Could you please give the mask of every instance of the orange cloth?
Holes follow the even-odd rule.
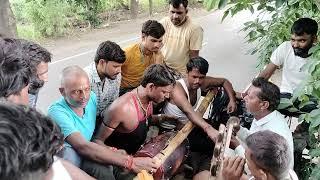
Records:
[[[142,170],[141,172],[137,174],[138,179],[137,177],[137,179],[140,180],[153,180],[153,176],[149,174],[146,170]]]
[[[148,67],[153,64],[158,64],[163,63],[164,59],[163,55],[160,51],[149,56],[144,55],[144,57],[142,54],[140,50],[140,43],[138,43],[125,48],[126,60],[122,66],[121,69],[121,73],[122,77],[121,82],[121,88],[131,88],[139,86],[145,70]]]

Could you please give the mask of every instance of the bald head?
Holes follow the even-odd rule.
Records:
[[[88,76],[87,73],[80,67],[75,65],[73,66],[69,66],[63,69],[62,72],[61,83],[61,87],[65,87],[65,85],[72,81],[82,78],[87,78],[88,80]]]
[[[78,66],[70,66],[63,69],[62,74],[61,82],[61,86],[59,90],[62,95],[67,102],[70,107],[75,108],[84,108],[89,100],[90,96],[90,84],[89,79],[86,73],[83,69]]]

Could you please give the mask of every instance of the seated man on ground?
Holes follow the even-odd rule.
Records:
[[[289,166],[292,170],[294,163],[293,154],[293,141],[292,134],[289,128],[287,123],[282,114],[279,113],[276,109],[280,101],[280,91],[278,87],[272,83],[267,81],[263,78],[257,78],[252,81],[252,84],[248,91],[247,95],[244,98],[246,105],[247,110],[251,113],[254,117],[250,130],[245,128],[241,127],[237,135],[240,141],[244,142],[247,136],[258,131],[269,130],[278,134],[282,136],[286,139],[289,146]],[[236,138],[233,138],[230,145],[231,148],[234,149],[236,154],[244,157],[244,148]]]
[[[0,103],[0,144],[2,144],[0,147],[1,156],[6,157],[7,158],[0,158],[0,164],[2,165],[0,169],[0,179],[23,180],[43,179],[46,180],[58,180],[62,179],[67,180],[75,179],[80,180],[93,179],[81,170],[70,164],[55,157],[56,153],[62,148],[63,138],[60,129],[52,120],[33,109],[23,106],[19,106],[8,103]]]
[[[81,164],[82,159],[88,159],[95,162],[100,163],[100,165],[107,167],[105,172],[106,176],[101,179],[122,179],[118,177],[118,173],[123,171],[122,167],[126,168],[135,172],[139,172],[143,169],[149,171],[157,169],[151,158],[133,158],[124,154],[123,151],[113,151],[113,149],[104,145],[101,145],[91,142],[91,139],[95,128],[96,112],[97,108],[96,97],[94,93],[90,91],[90,86],[89,79],[85,71],[81,68],[77,66],[69,66],[64,69],[62,73],[60,92],[63,97],[59,100],[55,102],[49,107],[48,112],[49,116],[61,127],[65,140],[63,158],[71,162],[79,167]]]
[[[295,173],[290,167],[290,157],[291,151],[287,141],[284,137],[278,134],[268,130],[262,130],[254,133],[248,136],[245,141],[246,146],[245,155],[245,159],[239,157],[229,158],[225,158],[223,167],[222,172],[218,179],[223,180],[239,180],[241,179],[246,180],[250,179],[273,180],[299,180]],[[207,179],[210,174],[207,170],[196,175],[193,180],[198,180]],[[245,175],[244,173],[245,161],[247,164],[247,166],[251,173],[249,176]]]
[[[19,63],[26,67],[26,69],[30,69],[29,77],[30,81],[28,88],[29,98],[29,105],[32,107],[36,107],[37,97],[38,99],[38,94],[40,89],[48,79],[48,64],[51,60],[51,54],[45,49],[39,45],[30,41],[25,40],[23,39],[19,39],[7,38],[3,40],[7,47],[11,47],[11,50],[6,53],[11,53],[15,51],[16,54],[13,56],[17,60],[22,62]],[[18,56],[21,56],[21,58],[17,59]]]
[[[141,85],[137,87],[137,88],[115,100],[110,107],[105,113],[103,123],[102,123],[95,140],[99,144],[104,145],[104,144],[125,150],[129,154],[135,154],[145,141],[148,129],[148,124],[155,124],[161,119],[168,119],[162,115],[153,115],[153,103],[159,103],[163,101],[168,97],[174,86],[175,80],[168,68],[164,65],[156,64],[148,67],[142,79]],[[91,163],[89,161],[86,167],[92,170],[97,163]],[[103,174],[104,169],[100,168],[101,172],[94,171],[97,174]]]
[[[110,41],[106,41],[99,44],[94,60],[91,64],[84,68],[88,75],[90,82],[91,90],[96,94],[97,98],[97,118],[96,127],[99,127],[103,118],[103,113],[115,99],[119,97],[119,93],[121,78],[121,67],[125,60],[125,54],[119,45]]]
[[[163,108],[163,114],[173,115],[178,117],[181,124],[186,124],[188,119],[192,121],[198,127],[193,130],[188,137],[190,145],[191,151],[200,152],[209,152],[208,158],[210,159],[211,154],[213,145],[213,142],[209,138],[213,140],[216,138],[217,132],[210,123],[206,122],[200,115],[195,112],[195,109],[200,98],[202,94],[204,94],[210,89],[218,87],[223,87],[227,93],[230,98],[227,109],[229,113],[235,111],[236,106],[235,99],[235,94],[231,83],[227,79],[211,77],[206,75],[208,71],[209,65],[205,59],[201,57],[194,57],[189,60],[186,66],[187,72],[186,77],[178,80],[176,85],[170,95],[170,98]],[[169,122],[164,122],[162,126],[168,126]],[[210,168],[206,165],[206,169]]]
[[[21,39],[16,40],[20,41],[23,49],[23,53],[28,56],[28,57],[30,61],[30,67],[32,72],[34,72],[30,82],[29,91],[28,89],[29,97],[29,106],[35,108],[37,103],[39,92],[40,90],[48,80],[48,65],[51,61],[51,54],[44,48],[40,46],[40,45],[33,42]]]
[[[142,27],[141,42],[137,43],[125,48],[126,59],[124,63],[121,68],[121,74],[122,76],[121,81],[120,96],[134,89],[140,85],[145,69],[149,66],[153,64],[161,64],[164,62],[164,58],[160,50],[162,46],[162,38],[165,33],[164,27],[158,22],[154,20],[149,20],[144,23]]]
[[[298,89],[301,84],[308,76],[305,66],[306,63],[313,60],[311,49],[317,41],[318,25],[317,21],[309,18],[300,18],[294,22],[291,28],[291,41],[286,41],[279,45],[275,51],[271,54],[270,61],[271,61],[259,75],[259,76],[268,79],[272,76],[277,68],[282,68],[282,78],[280,86],[281,98],[290,99],[293,97],[293,92]],[[310,124],[305,121],[298,125],[294,133],[295,160],[296,162],[295,171],[303,167],[299,166],[301,163],[302,152],[307,146],[309,137],[308,130]],[[317,109],[318,103],[312,95],[307,95],[311,103],[300,106],[302,105],[299,99],[293,99],[293,105],[283,109],[278,109],[282,114],[296,117],[302,114],[310,113],[313,110]],[[293,108],[298,109],[298,112],[291,112]]]
[[[28,96],[28,90],[30,83],[30,78],[32,74],[29,64],[29,60],[28,56],[23,53],[21,43],[14,39],[7,39],[1,40],[0,38],[0,101],[9,101],[13,103],[18,104],[28,105],[29,101]]]

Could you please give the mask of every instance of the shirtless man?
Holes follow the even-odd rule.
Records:
[[[150,66],[146,71],[142,80],[141,85],[120,97],[113,102],[105,113],[103,122],[100,127],[95,142],[102,145],[106,144],[106,145],[125,150],[129,154],[134,154],[141,146],[145,141],[148,129],[148,123],[155,123],[161,119],[165,119],[165,117],[160,115],[152,115],[153,111],[152,104],[161,102],[168,98],[170,93],[172,90],[175,83],[175,79],[171,74],[166,66],[158,64]],[[100,168],[100,171],[95,171],[92,175],[98,178],[98,176],[104,172],[104,168]],[[99,166],[98,164],[92,163],[87,166],[87,171],[95,167]]]
[[[127,177],[127,174],[121,175],[125,168],[131,172],[139,172],[144,169],[149,171],[157,169],[151,158],[141,157],[132,157],[128,156],[122,151],[111,148],[104,145],[100,145],[91,141],[93,136],[95,125],[97,105],[96,100],[96,95],[90,89],[90,83],[86,72],[81,68],[77,66],[69,66],[64,69],[62,73],[61,84],[59,90],[62,95],[62,97],[51,105],[48,110],[48,114],[60,127],[64,136],[64,147],[63,158],[78,166],[82,165],[82,169],[86,172],[87,168],[88,162],[93,162],[104,168],[104,172],[103,176],[94,176],[98,179],[109,179],[107,180],[123,179]],[[87,171],[91,175],[97,175]],[[91,168],[96,168],[92,166]]]
[[[195,109],[200,98],[207,90],[217,87],[223,87],[230,99],[227,108],[229,113],[234,112],[236,108],[235,95],[232,85],[227,79],[221,78],[217,78],[211,77],[206,75],[208,71],[209,64],[204,58],[200,57],[196,57],[189,60],[186,66],[187,72],[186,77],[178,80],[176,85],[170,95],[170,99],[167,104],[163,108],[163,113],[176,116],[179,118],[179,122],[183,124],[187,123],[187,119],[191,120],[198,127],[194,129],[188,137],[190,145],[191,151],[200,152],[212,152],[213,143],[208,137],[215,141],[218,132],[212,126],[212,125],[205,121],[200,115],[195,112]],[[162,125],[169,124],[171,122],[163,122]],[[208,167],[204,168],[207,169]]]

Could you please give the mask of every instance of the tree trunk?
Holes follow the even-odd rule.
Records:
[[[130,5],[131,17],[132,19],[136,19],[138,14],[138,1],[136,0],[130,0]]]
[[[17,33],[17,29],[14,15],[10,6],[9,0],[0,0],[0,38],[1,36],[6,37],[16,37]]]
[[[149,15],[152,16],[153,12],[153,1],[151,0],[149,0]]]

